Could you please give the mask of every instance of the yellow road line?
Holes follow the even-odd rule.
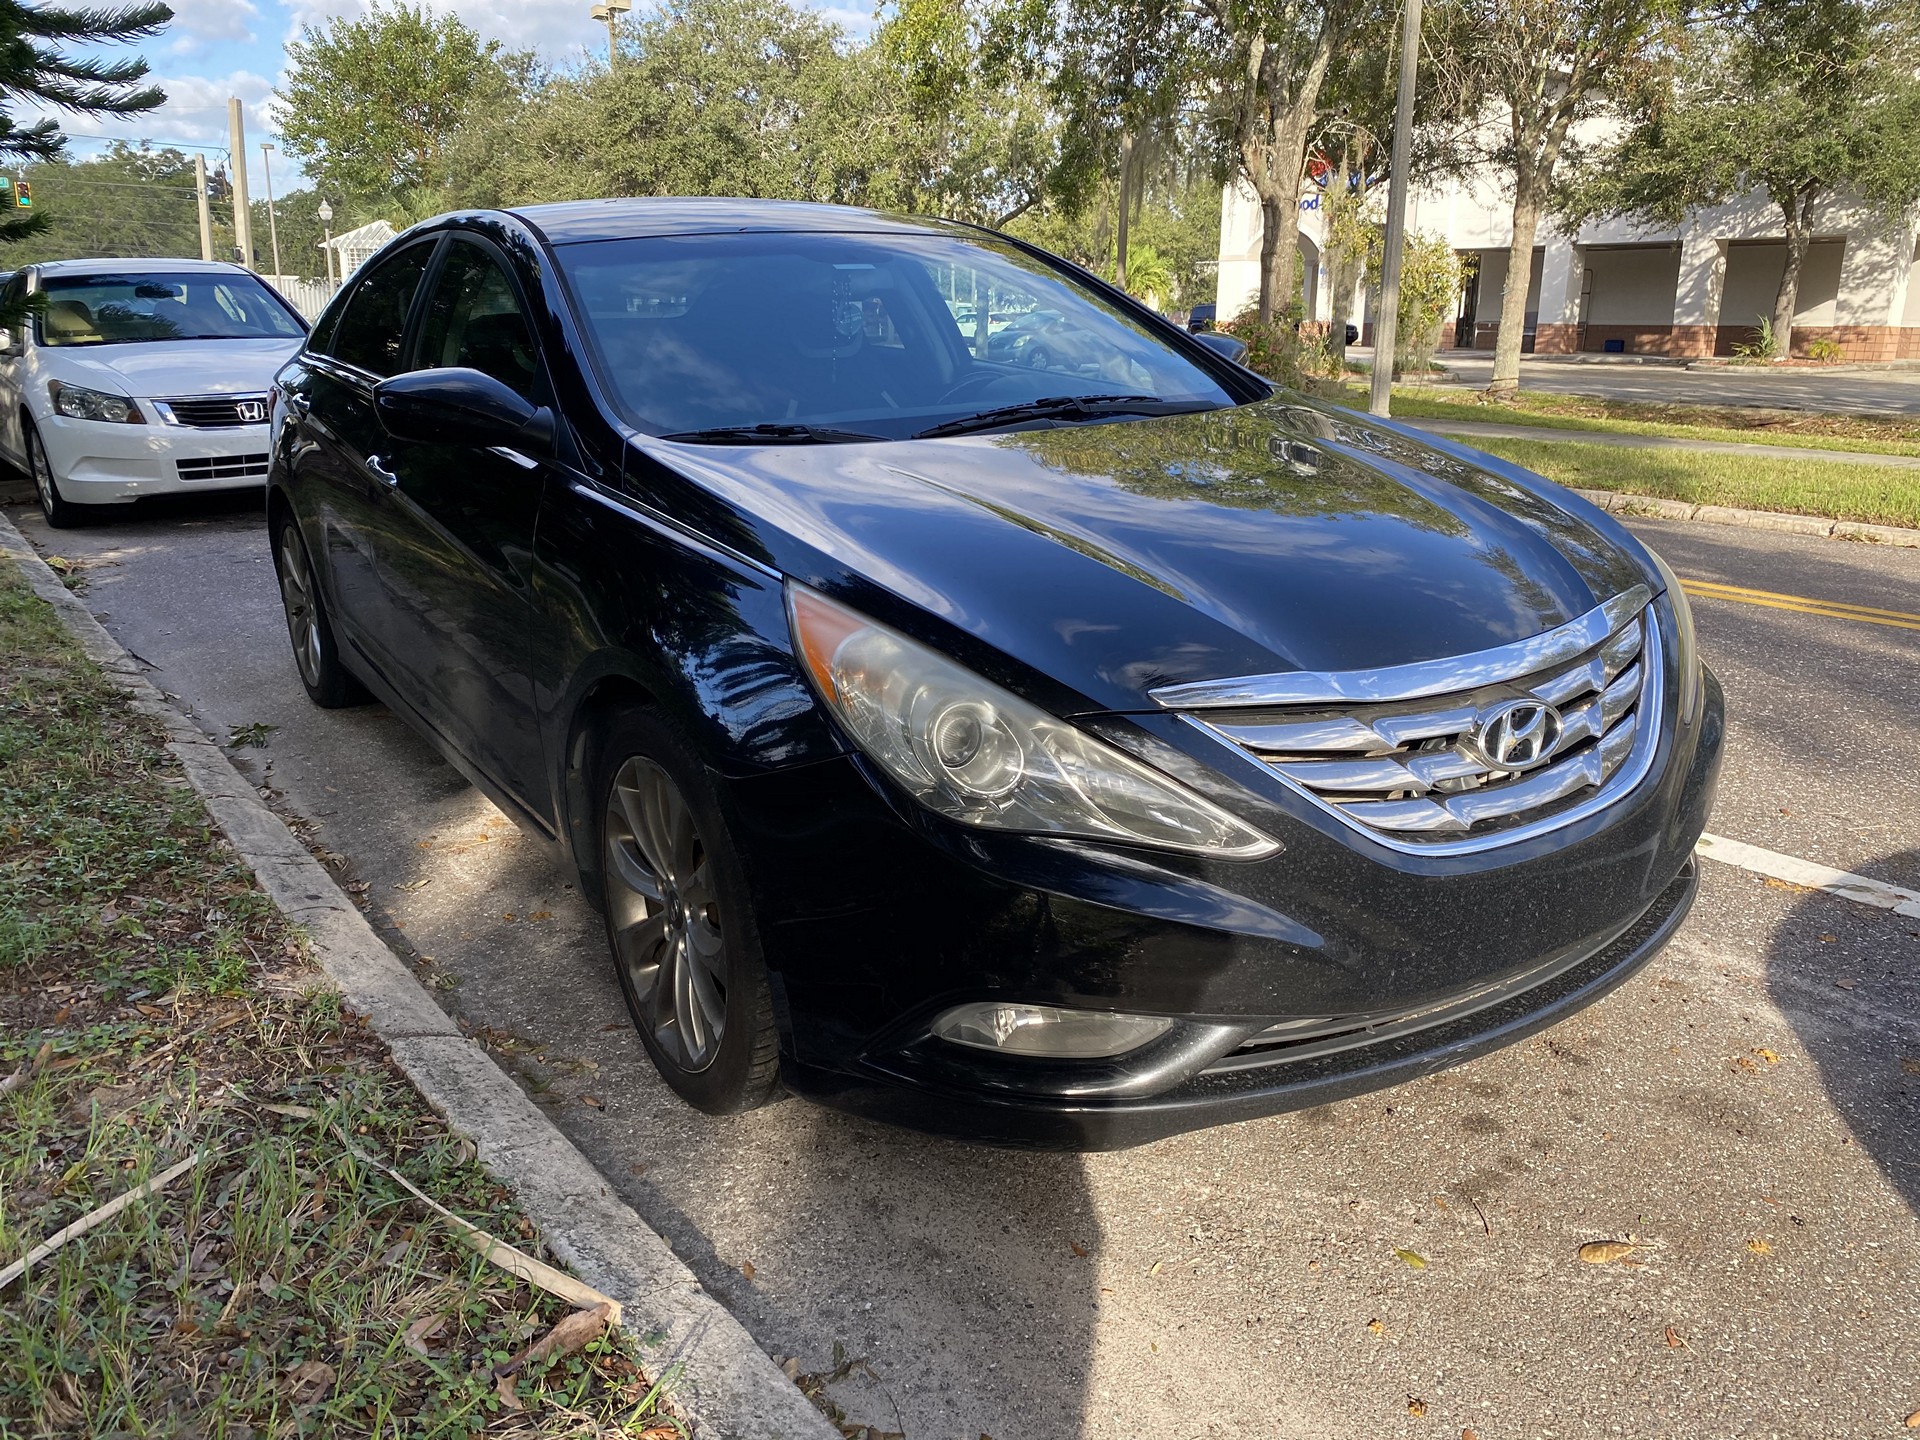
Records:
[[[1710,582],[1686,580],[1681,583],[1688,594],[1695,597],[1725,600],[1791,612],[1920,631],[1920,614],[1867,607]]]

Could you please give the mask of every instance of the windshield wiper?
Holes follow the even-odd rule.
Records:
[[[662,435],[656,438],[689,443],[767,442],[778,443],[843,443],[887,440],[888,437],[863,432],[797,423],[763,423],[752,425],[721,426]]]
[[[1150,395],[1115,395],[1059,395],[995,408],[932,426],[915,434],[912,439],[935,438],[981,431],[1038,419],[1070,421],[1092,420],[1119,414],[1174,414],[1210,408],[1205,402],[1171,401]]]

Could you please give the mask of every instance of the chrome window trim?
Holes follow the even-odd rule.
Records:
[[[1334,672],[1291,672],[1186,683],[1152,689],[1149,696],[1165,709],[1186,710],[1343,702],[1372,703],[1410,700],[1519,679],[1571,659],[1599,645],[1650,605],[1653,597],[1648,585],[1637,585],[1557,628],[1518,642],[1470,654],[1377,669]]]
[[[1181,720],[1206,739],[1281,781],[1294,793],[1369,842],[1402,854],[1441,857],[1477,854],[1519,843],[1578,822],[1614,805],[1641,785],[1651,770],[1662,732],[1667,680],[1664,669],[1664,639],[1656,612],[1647,614],[1642,659],[1646,674],[1631,752],[1615,772],[1592,796],[1576,805],[1526,824],[1450,841],[1409,841],[1368,825],[1335,804],[1324,799],[1222,733],[1197,714],[1182,714]],[[1638,587],[1619,599],[1648,595],[1645,587]]]

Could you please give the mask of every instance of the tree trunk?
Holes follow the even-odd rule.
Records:
[[[1781,203],[1786,220],[1787,255],[1773,309],[1772,324],[1776,358],[1784,359],[1791,356],[1794,318],[1797,308],[1797,292],[1812,236],[1811,224],[1812,192],[1807,190]]]
[[[1517,390],[1534,245],[1542,208],[1541,187],[1532,174],[1517,174],[1512,220],[1512,234],[1498,328],[1493,373],[1486,393],[1499,396]]]
[[[1133,136],[1130,131],[1121,137],[1118,173],[1118,208],[1116,230],[1116,252],[1115,283],[1122,290],[1127,289],[1127,272],[1131,210],[1131,195]]]
[[[1286,222],[1290,217],[1278,202],[1263,196],[1261,200],[1262,224],[1258,317],[1263,322],[1270,322],[1283,302],[1278,298],[1287,293],[1292,281],[1291,258],[1296,246],[1283,243],[1291,240]]]

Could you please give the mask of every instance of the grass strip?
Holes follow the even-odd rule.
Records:
[[[457,1217],[538,1254],[534,1229],[397,1072],[382,1045],[325,989],[293,932],[220,839],[163,746],[158,726],[130,710],[120,689],[81,655],[8,558],[0,557],[0,1266],[197,1153],[207,1158],[29,1267],[0,1293],[0,1436],[189,1436],[220,1440],[302,1436],[679,1436],[685,1432],[629,1336],[615,1330],[497,1375],[572,1308],[484,1260],[386,1171],[390,1167]]]
[[[1392,406],[1395,418],[1499,423],[1546,428],[1784,446],[1845,452],[1920,456],[1920,421],[1726,406],[1670,405],[1521,390],[1509,402],[1490,403],[1468,390],[1395,385]],[[1366,392],[1352,386],[1347,403],[1366,409]]]
[[[1570,486],[1749,509],[1812,515],[1830,519],[1920,528],[1920,473],[1841,462],[1784,460],[1727,453],[1672,450],[1630,450],[1598,444],[1497,439],[1468,442]]]

